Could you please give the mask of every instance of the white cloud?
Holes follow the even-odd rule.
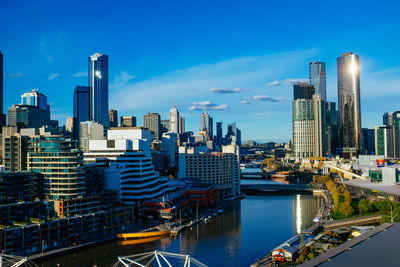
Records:
[[[267,86],[277,86],[281,84],[279,81],[275,80],[276,81],[273,81],[267,84]]]
[[[116,76],[115,76],[113,81],[110,85],[110,88],[115,90],[122,89],[126,86],[128,82],[135,78],[135,76],[133,75],[128,74],[126,71],[122,71]]]
[[[88,72],[86,71],[82,71],[84,72],[78,72],[73,75],[75,77],[83,77],[88,76]]]
[[[267,86],[271,87],[272,86],[287,85],[291,85],[295,84],[299,82],[305,82],[309,81],[307,79],[295,78],[288,78],[286,79],[281,81],[275,80],[267,84]]]
[[[246,91],[246,90],[239,88],[210,88],[210,92],[225,94],[229,94],[238,93]]]
[[[60,73],[53,73],[48,76],[48,80],[53,80],[60,76]]]
[[[10,77],[18,77],[22,76],[22,73],[8,73],[7,75]]]
[[[253,96],[252,99],[256,101],[263,101],[274,102],[278,102],[283,100],[283,98],[281,97],[274,98],[266,95],[255,95],[257,96]]]
[[[225,104],[221,105],[214,104],[209,101],[203,101],[199,102],[193,102],[191,106],[190,105],[189,110],[193,111],[208,110],[226,110],[230,108],[229,106]]]
[[[238,103],[242,104],[246,104],[249,105],[253,104],[253,103],[246,100],[243,100]]]

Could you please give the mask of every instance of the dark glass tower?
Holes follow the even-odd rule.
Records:
[[[302,83],[300,82],[294,85],[293,86],[294,100],[301,99],[305,99],[309,100],[312,99],[313,95],[315,94],[315,90],[314,86],[306,83]]]
[[[90,98],[90,120],[97,122],[101,124],[108,129],[109,126],[109,117],[108,113],[109,109],[108,100],[108,57],[109,56],[97,53],[89,57],[89,76]]]
[[[222,122],[217,122],[216,125],[216,141],[217,145],[222,145],[222,140],[223,136],[222,129]]]
[[[85,121],[89,121],[90,118],[89,113],[90,92],[90,88],[86,86],[76,86],[74,91],[73,104],[74,129],[74,137],[78,139],[79,139],[80,127],[80,123]]]
[[[4,87],[3,78],[4,74],[3,63],[3,55],[0,50],[0,134],[2,131],[2,127],[5,126],[6,126],[6,115],[4,114],[3,107],[3,89],[4,91],[3,85]]]
[[[358,154],[361,149],[362,144],[361,141],[362,136],[361,123],[360,89],[359,56],[352,53],[344,53],[342,56],[337,58],[338,91],[338,101],[339,123],[340,145],[344,157],[349,158]]]
[[[309,84],[314,86],[315,90],[315,93],[319,93],[321,96],[321,100],[325,102],[326,102],[326,80],[325,63],[323,62],[313,62],[309,63]]]

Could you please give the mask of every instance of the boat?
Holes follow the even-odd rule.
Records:
[[[122,245],[127,245],[140,244],[152,242],[166,238],[170,236],[170,234],[168,234],[164,235],[158,236],[146,238],[141,238],[137,239],[129,240],[120,241],[119,244]]]
[[[131,238],[141,239],[146,238],[160,236],[172,234],[170,230],[165,230],[163,231],[144,232],[132,233],[126,233],[118,234],[117,237],[120,238],[126,239]]]

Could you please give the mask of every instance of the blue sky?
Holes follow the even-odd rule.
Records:
[[[224,125],[235,120],[242,131],[242,139],[269,140],[281,141],[291,139],[291,118],[292,82],[308,78],[308,62],[313,61],[325,61],[327,65],[327,101],[337,101],[336,58],[344,52],[351,51],[360,55],[362,127],[371,127],[382,124],[382,112],[400,110],[400,20],[398,16],[400,5],[394,1],[166,1],[0,1],[0,48],[4,55],[5,108],[20,102],[20,94],[35,88],[47,95],[53,118],[64,124],[66,116],[72,116],[72,96],[75,85],[87,85],[87,68],[88,56],[96,52],[109,55],[110,108],[117,109],[120,115],[135,115],[140,125],[145,112],[158,112],[165,119],[172,105],[177,104],[179,111],[186,119],[186,129],[198,131],[201,108],[205,103],[215,121],[223,121]]]

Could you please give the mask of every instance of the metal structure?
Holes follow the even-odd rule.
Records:
[[[31,261],[26,257],[15,256],[3,254],[0,254],[0,267],[16,267],[20,266],[31,267],[40,267]]]
[[[172,265],[170,260],[173,259],[181,264],[183,263],[183,267],[197,266],[202,267],[208,267],[204,264],[195,259],[190,257],[190,255],[179,254],[160,251],[155,250],[155,251],[148,252],[129,256],[118,256],[118,262],[113,265],[113,267],[122,266],[130,267],[133,266],[138,266],[142,267],[151,266],[160,266],[158,267],[167,266],[171,267],[176,265]]]

